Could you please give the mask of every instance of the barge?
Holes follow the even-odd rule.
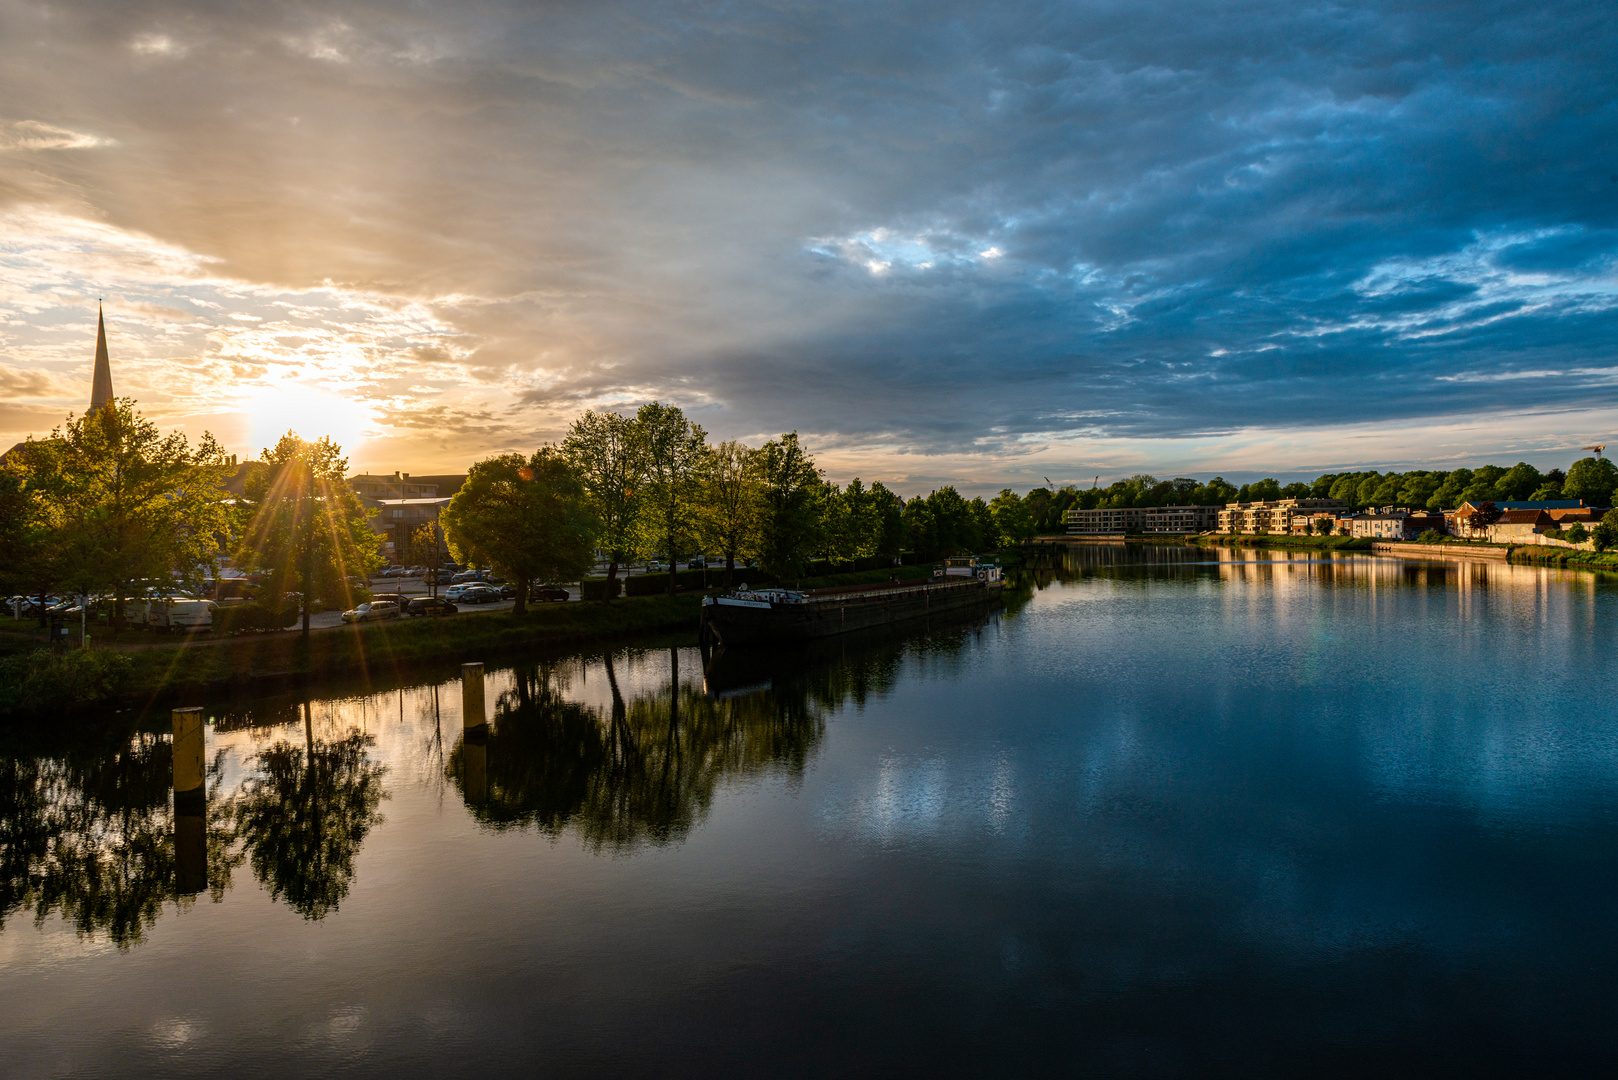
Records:
[[[805,590],[772,589],[748,590],[745,585],[732,593],[703,599],[702,623],[723,645],[732,646],[762,642],[812,639],[976,608],[986,609],[999,602],[1003,580],[1000,566],[971,557],[954,557],[935,571],[931,579]]]

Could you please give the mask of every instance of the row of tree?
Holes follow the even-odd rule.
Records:
[[[732,440],[710,445],[704,430],[675,407],[653,401],[630,416],[593,410],[578,417],[559,446],[545,446],[530,455],[505,454],[478,462],[440,517],[449,545],[464,562],[494,567],[515,581],[572,581],[588,571],[598,549],[607,561],[605,595],[612,595],[619,570],[632,560],[656,555],[668,558],[670,592],[675,589],[675,560],[698,552],[724,562],[727,585],[738,562],[757,562],[764,571],[783,579],[799,576],[811,560],[843,561],[913,552],[922,559],[991,548],[1031,535],[1033,526],[1015,493],[1003,492],[1004,513],[979,499],[966,500],[950,486],[906,503],[880,482],[867,486],[857,477],[845,487],[826,481],[794,432],[754,448]]]
[[[1544,473],[1523,461],[1511,467],[1487,465],[1472,469],[1397,472],[1361,471],[1323,474],[1311,482],[1280,483],[1276,478],[1266,478],[1238,487],[1217,476],[1205,482],[1189,478],[1162,480],[1148,474],[1136,475],[1101,488],[1034,489],[1023,500],[1038,532],[1062,531],[1065,512],[1071,509],[1100,509],[1181,505],[1210,505],[1289,498],[1341,499],[1352,509],[1381,506],[1397,506],[1417,510],[1453,509],[1463,503],[1579,499],[1592,506],[1609,506],[1618,483],[1618,468],[1606,458],[1588,457],[1577,461],[1565,472],[1556,468]]]

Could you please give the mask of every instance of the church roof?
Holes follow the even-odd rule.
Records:
[[[89,411],[94,412],[113,401],[113,390],[103,316],[98,306],[98,328],[97,343],[94,366],[92,394]]]

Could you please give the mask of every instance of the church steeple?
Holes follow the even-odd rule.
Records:
[[[103,317],[98,304],[98,331],[96,352],[94,366],[92,394],[89,411],[94,413],[113,401],[113,391]]]

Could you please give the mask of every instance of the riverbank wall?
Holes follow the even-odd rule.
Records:
[[[1498,546],[1479,544],[1422,544],[1406,542],[1377,542],[1372,545],[1374,553],[1409,558],[1478,559],[1506,561],[1512,549],[1504,545]]]

